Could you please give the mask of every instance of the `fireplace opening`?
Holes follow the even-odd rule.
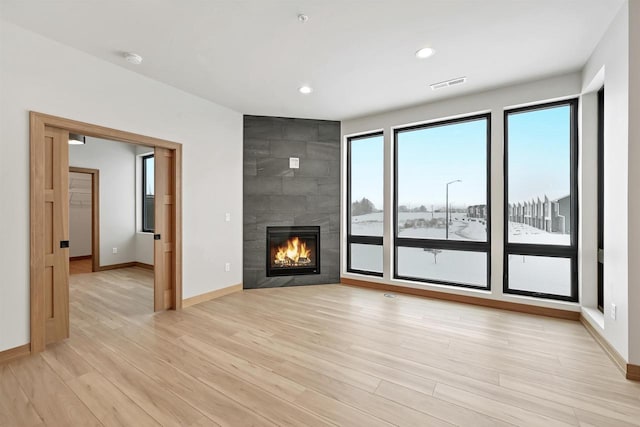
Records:
[[[267,242],[266,252],[267,261],[267,277],[280,276],[314,274],[320,274],[320,226],[292,226],[290,227],[267,227]]]

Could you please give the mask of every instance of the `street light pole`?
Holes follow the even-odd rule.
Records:
[[[449,235],[449,199],[448,195],[449,191],[449,185],[454,183],[461,182],[463,181],[459,180],[455,180],[446,183],[446,201],[445,212],[446,232],[446,238],[448,241]]]

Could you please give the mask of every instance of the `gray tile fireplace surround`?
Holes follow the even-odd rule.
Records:
[[[340,243],[339,239],[340,223],[340,122],[330,121],[253,116],[244,116],[244,145],[243,222],[244,226],[243,243],[243,281],[245,289],[335,283],[339,282]],[[294,225],[321,226],[321,274],[277,277],[266,277],[266,226],[290,226]],[[299,169],[289,169],[289,157],[299,157]]]

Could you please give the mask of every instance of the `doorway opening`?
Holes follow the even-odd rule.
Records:
[[[153,180],[154,229],[148,236],[152,248],[154,271],[146,273],[153,278],[153,310],[180,309],[182,305],[181,198],[181,144],[173,142],[43,114],[30,112],[30,210],[31,246],[30,250],[31,320],[31,352],[42,352],[47,344],[62,340],[69,336],[69,263],[71,246],[69,220],[73,201],[91,206],[91,271],[113,270],[124,266],[101,262],[107,251],[100,251],[99,172],[88,168],[69,167],[69,145],[72,139],[82,138],[84,144],[87,137],[143,146],[154,155]],[[91,174],[91,194],[88,198],[87,179],[80,174]],[[132,281],[135,277],[114,275],[115,280]],[[140,262],[132,261],[126,267],[139,267]],[[103,233],[102,245],[109,236]],[[117,254],[119,248],[113,247],[113,255]],[[70,181],[70,175],[76,182]]]
[[[71,242],[69,251],[70,267],[70,274],[88,273],[99,271],[100,246],[99,237],[100,233],[99,204],[99,169],[94,169],[69,166],[69,237]]]

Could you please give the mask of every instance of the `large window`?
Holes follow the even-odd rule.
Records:
[[[383,133],[376,133],[348,138],[348,170],[347,193],[348,206],[347,241],[347,271],[352,272],[381,276],[383,272],[383,224],[384,160]]]
[[[154,232],[154,208],[155,210],[154,201],[154,156],[152,155],[142,156],[142,232]]]
[[[481,115],[395,130],[395,278],[450,285],[489,289],[490,211],[489,207],[490,115]]]
[[[504,292],[573,301],[577,300],[577,100],[571,100],[505,111],[505,271]]]

